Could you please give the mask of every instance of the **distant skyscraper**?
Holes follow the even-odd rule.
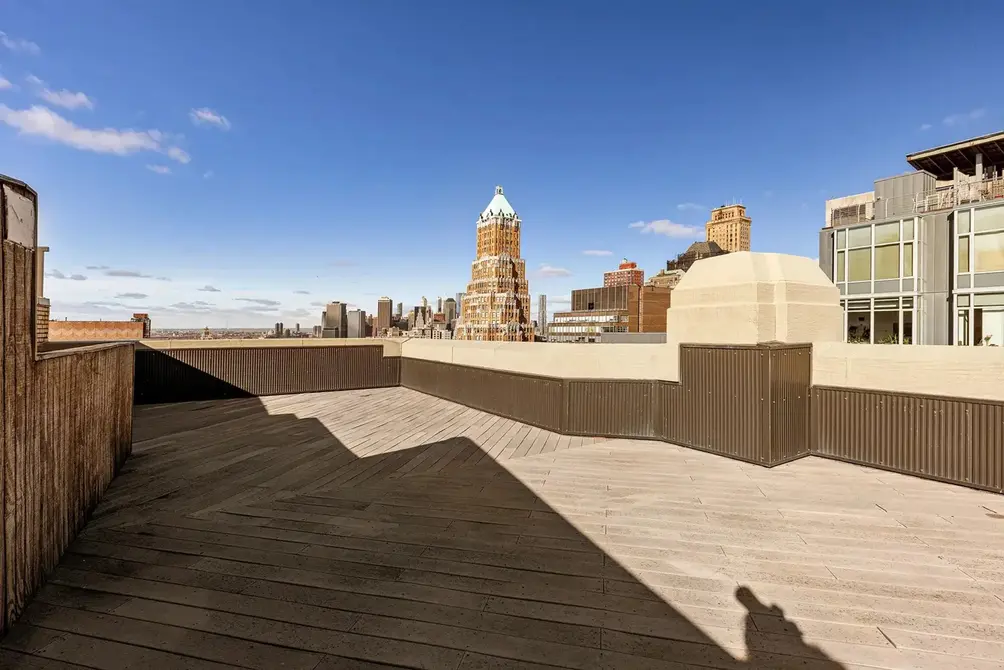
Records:
[[[347,338],[362,338],[366,337],[366,315],[365,311],[356,309],[347,312],[346,316],[347,326]]]
[[[437,301],[437,307],[436,312],[438,313],[442,313],[443,311],[443,298],[438,296]]]
[[[453,327],[453,323],[457,317],[457,302],[452,298],[447,298],[443,303],[444,322],[451,328]]]
[[[323,337],[328,338],[343,338],[348,337],[347,308],[347,304],[336,301],[328,304],[327,308],[323,316]]]
[[[737,204],[720,207],[711,211],[710,219],[706,224],[706,242],[716,242],[720,248],[727,252],[750,251],[751,218],[747,216],[745,206]]]
[[[383,332],[391,327],[392,313],[392,300],[388,297],[381,297],[378,302],[377,316],[375,326],[375,335],[381,335]]]
[[[497,186],[492,200],[478,218],[477,231],[476,260],[472,264],[472,276],[463,301],[461,322],[456,331],[456,339],[490,341],[532,341],[532,333],[529,327],[529,315],[530,303],[524,262],[520,254],[521,220],[504,196],[502,186]]]
[[[398,302],[396,309],[396,317],[399,322],[404,316],[403,309],[403,302]]]
[[[547,296],[544,294],[540,294],[539,298],[538,315],[538,333],[542,336],[546,336],[547,324]]]

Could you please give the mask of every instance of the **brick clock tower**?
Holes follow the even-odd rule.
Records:
[[[521,220],[503,194],[502,186],[497,186],[492,200],[478,218],[476,259],[472,264],[472,277],[462,304],[462,314],[454,339],[484,341],[533,341],[533,332],[529,325],[530,301],[524,261],[520,254]]]

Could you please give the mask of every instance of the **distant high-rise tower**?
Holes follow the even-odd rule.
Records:
[[[443,303],[443,308],[444,320],[449,328],[453,328],[453,323],[457,317],[457,302],[452,298],[447,298]]]
[[[350,310],[346,314],[346,329],[348,338],[362,338],[366,337],[366,314],[364,310]]]
[[[375,325],[375,335],[382,335],[385,331],[391,327],[392,313],[392,300],[388,297],[381,297],[378,301],[377,317]]]
[[[544,293],[539,295],[538,316],[538,334],[542,336],[546,336],[547,326],[547,297]]]
[[[497,186],[492,200],[478,218],[477,231],[476,260],[472,264],[472,277],[463,300],[461,322],[456,331],[455,339],[491,341],[532,341],[532,333],[529,327],[529,295],[524,262],[520,254],[521,220],[504,196],[502,186]]]
[[[326,310],[323,314],[323,337],[328,338],[344,338],[348,337],[347,307],[346,303],[336,302],[328,303]]]
[[[398,302],[396,308],[396,318],[400,321],[403,317],[404,313],[403,312],[403,302]]]
[[[443,298],[438,296],[437,301],[437,307],[436,312],[438,313],[442,313],[443,311]]]
[[[636,263],[623,259],[617,270],[606,272],[604,274],[604,287],[627,285],[632,285],[642,286],[644,283],[644,271],[638,268]]]
[[[724,205],[711,211],[710,219],[706,224],[706,241],[716,243],[723,250],[729,252],[750,251],[751,218],[747,216],[745,206],[738,204],[733,205]]]

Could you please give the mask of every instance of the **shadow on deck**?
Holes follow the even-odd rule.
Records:
[[[2,667],[185,668],[540,668],[802,668],[824,670],[844,667],[805,641],[781,608],[763,603],[749,587],[739,587],[725,607],[745,607],[744,631],[712,636],[631,574],[540,497],[505,465],[550,439],[537,433],[531,445],[505,453],[501,425],[478,412],[401,389],[377,389],[370,391],[152,406],[137,411],[135,452],[92,519],[1,646]],[[581,490],[559,488],[549,495],[581,498],[585,514],[589,511],[589,468],[585,468]],[[294,416],[305,402],[314,402],[313,419]],[[331,433],[329,424],[335,423],[351,449]]]

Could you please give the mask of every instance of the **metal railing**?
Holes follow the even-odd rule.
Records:
[[[930,191],[889,198],[875,199],[870,212],[857,216],[843,216],[832,221],[832,228],[842,228],[861,223],[898,217],[908,217],[952,209],[963,205],[980,203],[1004,198],[1004,175],[994,175],[985,179],[953,184]]]

